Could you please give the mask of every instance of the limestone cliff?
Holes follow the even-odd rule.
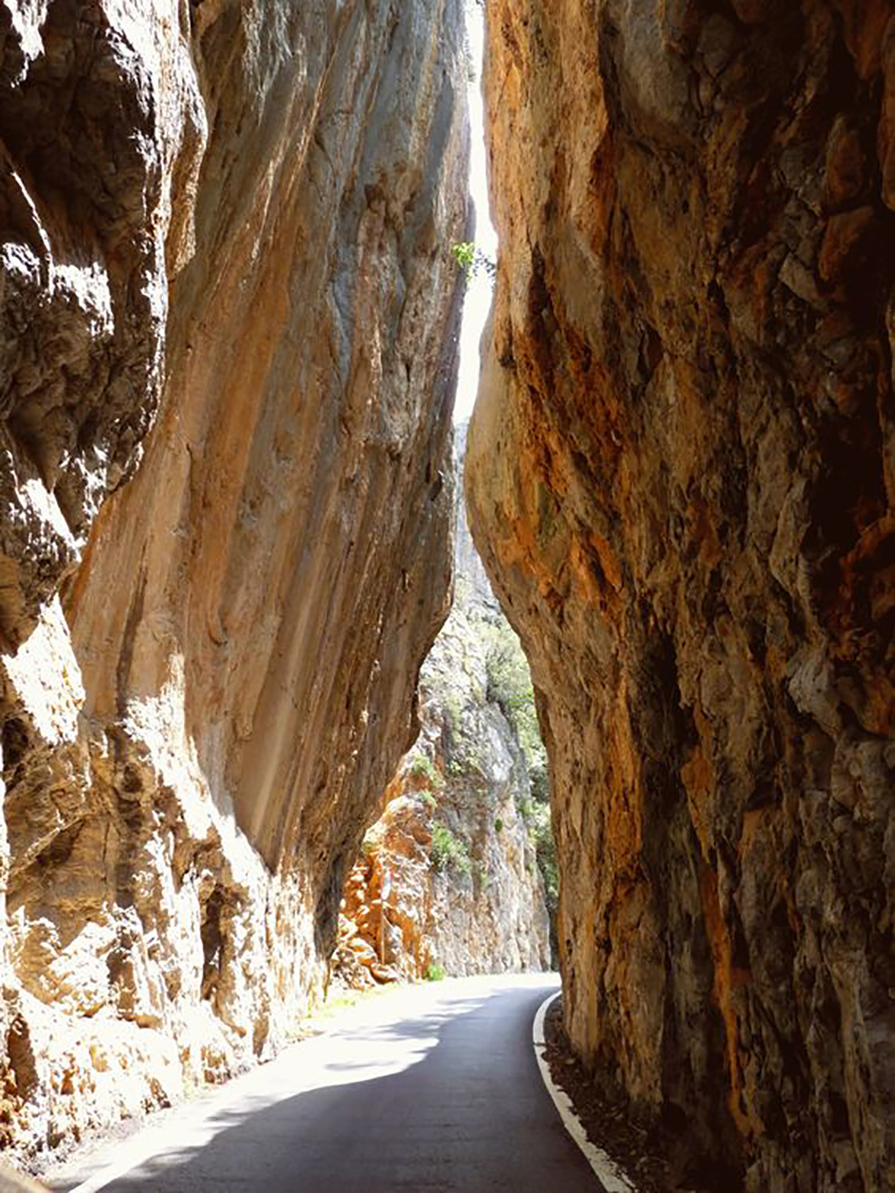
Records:
[[[531,756],[541,743],[526,743],[500,703],[500,667],[507,653],[515,650],[525,671],[517,640],[499,610],[469,536],[463,503],[458,501],[455,532],[455,597],[452,610],[420,672],[420,735],[383,796],[381,815],[364,837],[362,851],[346,882],[335,967],[339,979],[361,986],[402,977],[414,979],[444,972],[452,976],[545,969],[550,965],[548,917],[538,859],[538,831],[549,836],[549,820],[538,815],[546,810],[531,793]],[[466,436],[464,426],[458,428],[456,466],[461,472]]]
[[[190,4],[9,0],[0,6],[0,136],[3,140],[0,351],[3,367],[0,581],[6,908],[3,959],[4,1118],[8,1140],[33,1151],[133,1109],[174,1099],[187,1081],[213,1080],[278,1046],[323,979],[334,933],[344,865],[410,738],[416,671],[445,614],[449,587],[450,425],[459,286],[449,244],[466,232],[464,64],[460,0],[404,0],[394,3],[211,0]]]
[[[492,194],[501,247],[487,361],[469,439],[468,494],[474,538],[530,658],[553,775],[561,876],[559,933],[568,1031],[586,1062],[651,1121],[662,1120],[712,1188],[808,1193],[895,1190],[895,836],[893,710],[895,423],[892,370],[895,173],[895,17],[889,0],[805,0],[801,3],[597,0],[496,0],[488,5],[487,87]]]

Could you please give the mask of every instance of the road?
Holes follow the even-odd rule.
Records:
[[[50,1182],[53,1189],[84,1193],[312,1193],[598,1193],[601,1188],[586,1160],[566,1133],[540,1078],[530,1040],[535,1009],[557,984],[550,975],[453,980],[409,988],[350,1015],[331,1032],[286,1050],[279,1058],[188,1107],[167,1113],[164,1122],[101,1155],[86,1175]]]

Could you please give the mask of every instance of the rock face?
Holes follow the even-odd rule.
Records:
[[[337,975],[350,985],[363,986],[400,977],[415,979],[443,971],[451,976],[547,969],[550,963],[549,925],[532,826],[536,811],[529,780],[529,764],[516,731],[495,698],[489,673],[496,651],[512,633],[497,605],[470,539],[464,509],[459,502],[455,540],[455,598],[452,610],[420,672],[420,735],[383,797],[382,815],[365,835],[361,854],[347,879],[335,963]],[[465,426],[458,429],[458,470],[465,445]]]
[[[529,654],[552,771],[561,877],[559,934],[569,1034],[585,1061],[649,1119],[663,1121],[695,1161],[714,1164],[714,1187],[806,1193],[895,1190],[895,836],[893,710],[895,407],[892,394],[895,21],[890,2],[731,3],[503,0],[489,5],[486,79],[495,220],[501,238],[498,289],[466,470],[472,530],[505,607]]]
[[[464,59],[460,0],[408,0],[399,4],[214,0],[191,4],[0,4],[2,187],[3,476],[0,480],[0,602],[6,898],[2,1022],[7,1054],[3,1113],[9,1139],[35,1151],[127,1111],[175,1098],[185,1082],[213,1080],[278,1046],[323,981],[334,934],[345,861],[354,857],[363,825],[411,738],[415,675],[447,609],[452,481],[448,454],[459,287],[449,244],[466,233]],[[142,438],[161,406],[134,480]]]
[[[100,502],[133,470],[158,402],[162,376],[169,278],[174,276],[191,252],[196,181],[207,136],[207,119],[192,58],[189,27],[180,28],[176,3],[155,5],[164,15],[152,20],[152,5],[80,4],[73,0],[11,0],[0,6],[0,325],[0,370],[3,378],[0,405],[0,629],[5,647],[17,647],[35,627],[40,610],[75,564]]]

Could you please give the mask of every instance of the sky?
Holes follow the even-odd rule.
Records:
[[[473,0],[466,0],[467,25],[474,76],[468,87],[471,133],[470,190],[476,211],[475,245],[492,260],[496,259],[497,237],[490,220],[487,191],[484,131],[484,119],[481,85],[484,37],[484,10]],[[459,380],[454,411],[454,424],[465,422],[469,418],[477,390],[479,370],[479,341],[490,308],[492,283],[482,270],[467,284],[461,332]]]

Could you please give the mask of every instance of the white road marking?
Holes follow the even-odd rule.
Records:
[[[558,997],[559,993],[549,995],[537,1010],[533,1025],[533,1042],[535,1054],[544,1083],[554,1102],[566,1129],[582,1151],[607,1193],[637,1193],[636,1187],[607,1153],[590,1142],[567,1094],[554,1082],[544,1054],[545,1048],[544,1021],[548,1006]]]

